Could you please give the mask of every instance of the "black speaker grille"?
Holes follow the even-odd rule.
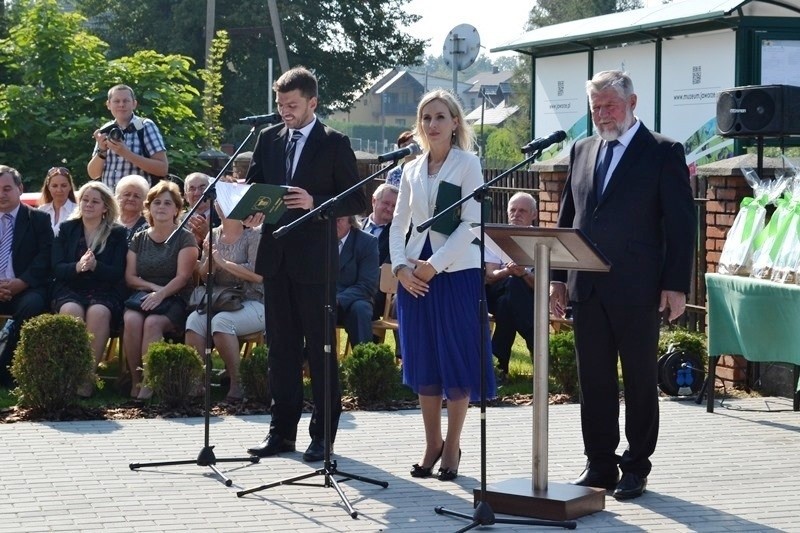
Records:
[[[740,105],[746,111],[741,117],[741,124],[747,130],[755,132],[764,130],[775,119],[776,104],[773,95],[764,90],[759,89],[755,89],[750,91],[745,92]]]
[[[736,100],[733,94],[729,92],[721,92],[718,96],[716,106],[717,127],[720,132],[724,134],[731,132],[735,124],[736,120],[735,116],[730,110],[736,107]]]

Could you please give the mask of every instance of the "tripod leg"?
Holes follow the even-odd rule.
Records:
[[[343,482],[349,480],[354,480],[363,482],[379,486],[383,488],[387,488],[389,484],[386,482],[373,479],[362,476],[339,471],[334,467],[331,475],[337,475],[342,476],[345,478],[338,481]]]
[[[293,484],[306,479],[319,475],[327,475],[326,470],[320,469],[306,474],[294,477],[263,485],[249,489],[242,490],[237,492],[237,497],[241,497],[248,494],[283,485]]]
[[[335,479],[334,479],[332,474],[326,474],[327,480],[330,485],[334,488],[339,495],[342,502],[345,506],[351,518],[356,519],[358,516],[358,512],[354,510],[348,499],[344,493]]]
[[[223,481],[224,485],[228,487],[232,486],[232,480],[226,476],[218,469],[212,464],[210,465],[206,465]]]

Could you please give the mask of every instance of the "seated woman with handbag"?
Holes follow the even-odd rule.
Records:
[[[122,316],[124,296],[126,291],[123,280],[127,248],[126,228],[114,222],[118,215],[118,207],[111,191],[101,182],[91,181],[82,186],[78,193],[77,207],[71,218],[61,223],[59,234],[54,240],[51,259],[55,281],[53,287],[53,312],[71,315],[85,321],[88,331],[92,334],[91,345],[96,365],[102,360],[112,324],[119,324]],[[81,397],[90,397],[93,391],[93,379],[89,378],[77,391]]]
[[[213,229],[214,245],[209,254],[209,239],[204,242],[203,260],[198,266],[202,280],[206,280],[208,272],[208,257],[212,260],[214,281],[210,308],[212,314],[211,327],[213,344],[223,360],[230,379],[230,387],[225,400],[232,402],[240,401],[242,397],[238,374],[240,358],[239,337],[265,330],[265,314],[262,277],[254,272],[256,258],[260,236],[260,229],[247,228],[238,220],[225,218],[215,203],[222,225]],[[201,353],[205,351],[206,343],[208,298],[202,295],[198,303],[198,308],[189,315],[186,325],[186,343]],[[204,291],[205,287],[195,289],[196,293]]]
[[[145,203],[145,216],[150,227],[135,234],[130,243],[126,261],[125,280],[129,288],[136,292],[125,301],[123,348],[132,379],[131,396],[140,399],[147,399],[153,394],[149,388],[141,386],[142,376],[140,369],[143,357],[151,343],[161,340],[166,332],[183,332],[186,315],[186,307],[191,291],[192,273],[200,252],[192,233],[186,230],[179,231],[169,242],[165,242],[178,226],[177,222],[182,206],[182,199],[179,188],[175,183],[162,180],[149,190]]]

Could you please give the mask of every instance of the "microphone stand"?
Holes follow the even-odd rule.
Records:
[[[387,488],[389,483],[345,472],[338,469],[337,462],[331,460],[331,415],[332,409],[330,395],[331,361],[334,356],[331,349],[332,343],[332,326],[335,313],[329,289],[333,280],[331,270],[326,267],[325,280],[325,297],[324,312],[326,324],[324,331],[324,420],[324,459],[322,467],[312,472],[237,492],[238,497],[274,487],[293,484],[311,486],[334,487],[351,518],[355,519],[359,516],[338,484],[342,481],[356,480]],[[380,169],[376,172],[318,206],[292,222],[275,230],[272,236],[280,238],[308,220],[318,215],[326,221],[326,232],[330,235],[333,231],[332,211],[339,201],[356,191],[381,174],[390,170],[396,166],[400,156],[389,165]],[[323,485],[314,485],[299,482],[317,476],[324,476]],[[332,247],[330,243],[325,250],[325,264],[330,265]],[[338,481],[333,477],[338,475],[344,477]]]
[[[211,305],[214,284],[213,263],[209,255],[207,268],[206,295],[207,308],[206,313],[206,326],[204,360],[205,369],[204,382],[204,445],[200,452],[195,460],[184,460],[141,463],[130,463],[129,468],[133,470],[144,467],[153,467],[192,464],[210,468],[228,488],[232,485],[232,480],[214,466],[219,462],[241,462],[258,463],[260,458],[256,456],[250,456],[242,458],[217,458],[210,443],[210,419],[211,385],[210,381],[212,370],[211,354],[213,347],[211,327],[212,318]],[[168,242],[183,229],[186,223],[204,201],[208,200],[211,207],[211,216],[209,220],[209,254],[213,246],[213,231],[212,224],[216,194],[215,185],[221,178],[228,167],[253,135],[257,124],[254,123],[248,134],[211,183],[207,186],[202,195],[186,214],[176,229],[167,239],[164,243]]]
[[[486,499],[487,475],[486,417],[487,397],[487,358],[492,357],[485,350],[487,328],[483,327],[488,313],[485,291],[481,291],[479,304],[480,340],[480,394],[481,480],[478,504],[472,514],[463,513],[447,509],[442,506],[435,506],[434,511],[438,514],[464,518],[472,522],[456,532],[462,533],[477,527],[498,524],[549,526],[575,529],[577,525],[575,521],[556,521],[533,519],[496,518],[494,511]],[[473,198],[481,204],[480,229],[479,240],[481,269],[485,278],[485,219],[483,205],[488,198],[490,186],[507,176],[514,171],[528,164],[541,155],[542,148],[535,151],[524,160],[482,185],[476,188],[470,193],[417,226],[417,231],[421,232],[430,227],[439,219]]]

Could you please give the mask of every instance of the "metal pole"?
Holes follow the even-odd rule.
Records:
[[[273,84],[273,59],[271,56],[268,60],[268,113],[273,113],[273,101],[274,99],[272,86]]]
[[[537,243],[535,247],[535,287],[534,310],[534,338],[533,409],[533,471],[532,478],[534,491],[547,490],[548,484],[547,474],[548,470],[548,368],[549,346],[549,291],[550,249],[548,245],[543,243]]]
[[[457,75],[458,71],[457,62],[458,62],[457,57],[459,53],[459,39],[458,34],[453,34],[453,42],[452,65],[453,90],[453,94],[457,97],[458,96],[457,83]]]
[[[215,0],[207,0],[206,26],[205,37],[205,67],[208,68],[210,51],[214,35],[215,25]]]

